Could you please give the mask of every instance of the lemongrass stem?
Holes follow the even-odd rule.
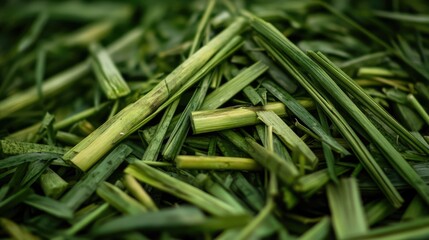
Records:
[[[287,115],[285,107],[282,103],[269,103],[269,104],[262,106],[240,107],[242,106],[224,108],[212,110],[205,110],[192,112],[191,116],[191,120],[193,131],[196,134],[211,132],[252,125],[254,125],[261,122],[260,121],[256,113],[256,112],[261,111],[272,111],[281,116],[285,116]]]
[[[249,158],[227,157],[217,156],[198,156],[178,155],[175,160],[177,168],[182,169],[205,169],[210,170],[208,169],[215,170],[260,170],[261,166],[254,160]]]
[[[420,115],[429,126],[429,116],[428,114],[423,107],[415,97],[413,94],[409,94],[407,97],[408,100],[414,108]]]
[[[158,209],[156,205],[152,199],[140,184],[134,177],[126,173],[123,179],[123,182],[128,191],[141,203],[147,208],[152,211],[157,211]]]

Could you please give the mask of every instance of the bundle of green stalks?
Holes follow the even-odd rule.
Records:
[[[424,0],[394,1],[313,1],[307,0],[269,1],[220,0],[192,1],[18,1],[4,1],[0,10],[0,125],[0,239],[379,239],[428,239],[429,233],[429,7]]]

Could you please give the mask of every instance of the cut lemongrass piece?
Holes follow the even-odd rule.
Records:
[[[317,156],[314,153],[301,139],[278,115],[271,111],[260,111],[256,113],[260,119],[268,126],[272,126],[275,134],[284,142],[287,147],[293,151],[298,151],[304,156],[305,166],[310,169],[314,169],[316,167],[318,160]]]
[[[5,154],[10,155],[14,155],[28,153],[44,152],[51,153],[63,154],[69,150],[70,149],[66,148],[48,145],[24,142],[9,140],[0,140],[0,151]]]
[[[407,97],[407,98],[410,103],[414,108],[420,115],[426,123],[428,126],[429,124],[429,116],[428,114],[423,107],[415,97],[413,94],[409,94]]]
[[[384,199],[373,201],[365,205],[365,209],[367,221],[370,226],[374,225],[378,223],[388,216],[396,211],[396,208],[391,205],[387,199],[383,198]]]
[[[394,240],[407,239],[427,239],[427,236],[429,236],[429,229],[428,227],[429,223],[429,219],[426,215],[424,218],[420,218],[413,221],[410,221],[393,224],[389,224],[388,226],[381,227],[373,229],[365,234],[362,234],[349,239],[354,240],[358,240],[363,239],[372,240],[389,240],[396,239]]]
[[[128,191],[141,203],[149,210],[154,211],[158,210],[157,206],[156,205],[152,199],[140,184],[134,177],[126,173],[123,179],[123,182]]]
[[[125,170],[125,172],[133,176],[139,180],[161,190],[169,193],[177,197],[189,202],[214,215],[219,216],[225,216],[232,215],[238,211],[228,204],[206,193],[199,189],[173,177],[172,177],[165,173],[149,166],[142,161],[133,161]]]
[[[270,151],[259,144],[253,139],[249,137],[245,138],[231,130],[225,130],[220,133],[237,147],[248,154],[261,165],[276,174],[277,177],[287,184],[292,184],[298,178],[299,174],[297,169],[293,163],[288,162],[283,159],[276,154]]]
[[[43,173],[40,177],[40,184],[43,191],[47,197],[53,198],[55,199],[62,195],[65,190],[67,189],[68,185],[68,183],[60,176],[54,171],[52,169],[48,168],[45,173]]]
[[[244,88],[256,79],[268,69],[266,65],[261,62],[257,62],[241,72],[235,77],[223,85],[218,88],[207,96],[200,109],[205,110],[215,109],[219,107],[225,103]]]
[[[66,204],[66,205],[74,210],[78,209],[80,205],[86,201],[95,191],[100,183],[106,180],[119,166],[124,160],[132,151],[130,147],[124,144],[122,144],[117,147],[104,159],[97,165],[85,174],[67,193],[63,195],[60,201]]]
[[[368,233],[368,224],[365,215],[361,199],[357,182],[355,178],[350,178],[348,179],[341,179],[338,185],[328,185],[327,190],[327,194],[332,215],[332,221],[335,234],[338,239],[346,239]]]
[[[264,106],[254,106],[250,107],[240,106],[211,110],[205,110],[192,112],[191,116],[191,120],[193,131],[196,134],[211,132],[252,125],[254,125],[260,122],[256,113],[256,112],[261,111],[272,111],[280,116],[286,116],[286,111],[285,106],[281,103],[270,103]]]
[[[164,149],[162,153],[163,158],[167,160],[173,160],[179,153],[183,146],[186,137],[189,131],[191,123],[190,116],[192,112],[200,107],[206,96],[209,87],[212,80],[216,74],[217,70],[214,70],[205,77],[200,83],[198,87],[193,94],[187,105],[184,110],[180,115],[179,119],[175,125],[170,137],[165,145]]]
[[[330,175],[328,169],[323,169],[306,175],[299,178],[294,185],[294,191],[295,191],[301,194],[304,198],[308,198],[318,191],[329,182],[330,178]],[[350,168],[349,167],[339,166],[335,166],[335,175],[337,176],[341,175],[350,170]]]
[[[95,75],[101,88],[106,95],[110,99],[116,99],[127,95],[130,93],[130,89],[119,71],[109,55],[100,45],[94,43],[90,45],[90,49],[92,56],[92,68]]]
[[[160,152],[164,138],[170,125],[175,112],[179,104],[179,99],[175,101],[166,109],[166,110],[157,128],[155,133],[150,141],[148,146],[145,151],[144,156],[143,154],[142,160],[147,161],[157,161],[159,152]]]
[[[119,211],[125,214],[137,214],[147,212],[147,209],[140,203],[136,200],[132,198],[116,186],[112,184],[107,182],[102,182],[98,187],[96,191],[98,196],[99,196],[113,207]]]
[[[311,228],[304,233],[304,234],[299,237],[299,240],[319,240],[328,239],[328,237],[331,227],[331,222],[329,217],[323,217],[322,219]]]
[[[261,166],[254,160],[249,158],[227,157],[217,156],[196,156],[178,155],[175,160],[177,168],[182,169],[194,169],[217,170],[262,170]]]

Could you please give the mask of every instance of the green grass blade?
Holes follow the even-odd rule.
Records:
[[[236,210],[229,205],[195,187],[192,186],[184,182],[174,178],[141,162],[137,162],[135,161],[126,168],[125,172],[133,176],[139,180],[161,190],[169,193],[177,197],[194,204],[195,205],[216,216],[232,215]]]
[[[106,50],[103,49],[100,45],[96,44],[92,44],[90,47],[90,51],[92,55],[92,68],[95,75],[101,88],[106,95],[110,99],[117,99],[124,96],[128,95],[131,91],[124,79]]]
[[[295,166],[291,163],[281,158],[276,154],[268,150],[259,144],[254,140],[248,137],[245,138],[238,134],[230,130],[220,132],[225,137],[237,147],[248,154],[256,161],[262,166],[275,173],[281,180],[287,184],[292,184],[296,179],[299,175],[299,173]]]
[[[247,68],[241,72],[235,77],[223,85],[218,88],[207,96],[204,101],[200,109],[205,110],[215,109],[219,107],[225,103],[245,87],[255,80],[269,68],[261,62],[258,62]]]
[[[164,139],[175,112],[179,104],[179,100],[176,100],[167,108],[158,126],[155,134],[152,138],[142,158],[142,160],[147,161],[157,161],[158,159],[158,155],[162,147],[162,143]]]
[[[64,219],[69,219],[73,217],[73,210],[67,206],[65,204],[55,200],[48,197],[44,197],[36,194],[31,194],[25,198],[24,203],[35,208],[43,211],[56,217]]]
[[[329,217],[323,217],[320,221],[298,238],[300,239],[298,240],[320,240],[327,239],[330,231],[330,226],[331,222]]]
[[[209,87],[211,82],[213,78],[216,73],[213,71],[205,77],[199,85],[197,89],[192,96],[184,111],[181,113],[180,117],[173,130],[170,137],[167,142],[164,149],[163,153],[163,157],[168,160],[173,160],[179,153],[183,145],[186,136],[189,131],[190,125],[190,113],[198,109],[199,109],[205,98]]]
[[[297,135],[293,131],[280,117],[273,112],[269,111],[260,111],[256,113],[260,119],[268,126],[272,126],[274,131],[277,135],[285,144],[288,148],[292,150],[292,152],[297,151],[305,156],[305,164],[308,169],[313,169],[317,166],[318,160],[317,156],[314,153],[302,139]]]
[[[177,168],[182,169],[194,169],[217,170],[261,170],[261,166],[254,160],[249,158],[225,157],[215,156],[194,156],[178,155],[175,160]]]
[[[368,224],[366,220],[357,182],[355,178],[350,178],[348,179],[341,179],[339,185],[328,185],[327,190],[327,194],[332,215],[332,221],[334,230],[337,238],[340,239],[348,239],[355,236],[362,235],[368,232]]]
[[[107,182],[102,182],[98,187],[96,191],[97,195],[103,199],[113,207],[119,211],[125,214],[137,214],[146,212],[148,210],[144,206],[117,187]]]
[[[132,149],[126,145],[120,145],[117,147],[97,165],[92,168],[59,200],[64,203],[69,207],[74,210],[75,210],[91,196],[96,190],[99,184],[107,179],[119,166],[124,160],[132,151]]]
[[[390,226],[381,227],[373,229],[366,234],[355,236],[350,239],[366,239],[389,240],[393,239],[397,240],[402,239],[426,239],[429,235],[429,231],[428,227],[429,221],[429,217],[418,219],[413,221],[405,222],[398,223],[389,225]]]

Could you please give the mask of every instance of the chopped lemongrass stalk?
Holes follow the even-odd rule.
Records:
[[[240,91],[245,87],[255,80],[269,68],[261,62],[256,62],[256,63],[240,72],[237,76],[218,88],[206,97],[200,109],[203,110],[209,110],[218,108],[229,100]]]
[[[329,172],[328,169],[323,169],[306,175],[301,177],[295,182],[294,186],[293,186],[295,191],[301,194],[305,197],[307,198],[312,195],[318,191],[329,182],[330,178]],[[337,176],[341,175],[350,170],[350,168],[341,166],[335,166],[334,170],[335,170],[336,177]]]
[[[75,145],[79,143],[79,142],[83,140],[83,137],[81,137],[71,133],[62,131],[57,131],[56,134],[56,140],[69,145]]]
[[[39,240],[40,238],[35,235],[32,234],[27,228],[16,223],[6,218],[0,218],[0,225],[5,232],[9,234],[9,236],[13,238],[14,239],[18,239],[35,240]]]
[[[134,131],[137,126],[146,118],[155,111],[176,92],[195,74],[229,41],[243,30],[246,24],[244,20],[239,18],[226,29],[184,62],[148,93],[134,103],[128,106],[106,122],[74,148],[64,155],[64,159],[69,160],[81,170],[86,171],[111,149],[114,146]]]
[[[249,158],[225,157],[217,156],[190,156],[180,155],[175,158],[176,166],[180,169],[192,169],[223,170],[260,170],[261,166],[254,160]]]
[[[116,99],[127,95],[130,93],[130,89],[119,71],[109,55],[100,45],[95,44],[91,44],[90,49],[92,56],[92,68],[94,72],[100,86],[107,98],[112,99]]]
[[[113,28],[115,24],[115,21],[106,20],[102,20],[88,25],[76,32],[71,34],[69,34],[65,37],[61,39],[65,45],[70,46],[74,46],[78,45],[83,46],[87,46],[91,43],[96,42],[108,34]]]
[[[387,199],[381,199],[383,200],[375,201],[371,202],[365,205],[365,211],[368,224],[371,226],[378,223],[388,216],[396,211],[396,208],[395,208],[391,205]]]
[[[107,182],[102,182],[98,187],[96,191],[98,196],[99,196],[113,207],[119,211],[125,214],[137,214],[148,211],[145,207],[136,200],[132,198],[124,192],[117,187]]]
[[[314,153],[293,131],[278,115],[271,111],[258,111],[257,114],[259,118],[268,126],[272,126],[274,131],[277,135],[286,145],[289,148],[293,151],[297,151],[304,156],[305,166],[310,169],[314,169],[317,166],[318,160],[317,156]]]
[[[182,148],[185,138],[189,131],[190,125],[190,115],[194,110],[199,109],[206,96],[209,87],[212,80],[216,74],[216,71],[214,70],[203,79],[189,101],[189,102],[184,110],[181,114],[179,119],[171,133],[171,135],[166,144],[162,155],[165,159],[169,160],[173,160],[179,153]]]
[[[211,178],[209,175],[205,174],[198,174],[196,178],[196,182],[197,181],[199,185],[203,186],[204,190],[205,190],[209,193],[225,202],[237,209],[243,213],[248,213],[248,211],[245,207],[244,208],[242,203],[238,201],[236,197],[224,186]]]
[[[295,166],[291,163],[284,160],[276,154],[268,150],[262,146],[258,144],[255,140],[247,137],[245,138],[234,132],[230,130],[220,132],[225,137],[237,147],[248,154],[256,161],[262,166],[275,173],[281,180],[287,184],[292,184],[296,179],[299,175],[298,171]]]
[[[46,196],[53,198],[57,198],[61,196],[67,188],[69,184],[60,176],[54,171],[52,169],[48,168],[45,173],[43,173],[40,177],[40,179],[41,187]]]
[[[320,240],[327,239],[330,231],[330,227],[331,221],[329,217],[324,217],[310,229],[305,232],[304,234],[299,237],[299,240]]]
[[[154,211],[158,210],[158,209],[151,197],[148,194],[144,189],[138,182],[134,177],[128,174],[125,174],[123,181],[124,184],[128,191],[138,200],[149,210]],[[146,163],[148,162],[147,160]]]
[[[99,206],[94,210],[88,214],[79,221],[74,223],[71,228],[67,229],[64,234],[67,236],[71,236],[75,234],[87,226],[91,223],[100,218],[100,216],[109,210],[109,204],[105,203],[100,206]]]
[[[260,121],[256,113],[256,112],[261,111],[272,111],[280,116],[285,116],[287,115],[285,107],[282,103],[270,103],[263,106],[254,106],[250,107],[244,106],[240,106],[230,107],[212,110],[205,110],[192,112],[191,116],[191,120],[193,131],[196,134],[211,132],[246,126],[253,125],[260,123]]]
[[[141,161],[133,161],[125,170],[126,173],[131,175],[141,181],[161,190],[169,193],[177,197],[194,204],[199,207],[216,216],[226,216],[231,215],[236,212],[236,209],[222,201],[204,192],[199,189],[184,182],[174,178],[160,171],[153,168]]]
[[[357,182],[355,178],[350,178],[348,179],[341,179],[338,185],[328,185],[327,190],[327,194],[330,208],[332,215],[332,221],[335,234],[338,239],[348,239],[357,236],[366,234],[368,231],[368,224],[365,215]]]
[[[352,240],[365,239],[371,240],[372,239],[376,240],[407,239],[425,239],[429,234],[428,223],[429,225],[429,219],[426,215],[426,217],[417,219],[413,221],[402,222],[393,224],[386,226],[375,228],[365,234],[358,235],[348,239]]]
[[[322,143],[322,147],[325,160],[325,161],[327,165],[328,173],[330,177],[333,182],[338,183],[338,179],[335,172],[335,158],[333,154],[332,150],[329,145],[323,142]],[[318,110],[320,121],[322,126],[329,136],[330,133],[329,130],[329,126],[327,121],[327,117],[324,114],[320,108],[318,108]]]
[[[0,149],[2,153],[9,155],[14,155],[28,153],[44,152],[51,153],[63,154],[69,150],[68,148],[58,147],[49,145],[32,143],[15,141],[11,140],[0,140]]]
[[[407,98],[410,103],[414,108],[420,115],[426,123],[428,126],[429,124],[429,115],[425,110],[423,107],[415,97],[413,94],[409,94],[407,97]]]
[[[257,91],[253,87],[248,85],[244,89],[243,87],[243,92],[246,96],[251,102],[253,105],[257,105],[263,102],[262,98],[261,97]]]
[[[407,77],[406,73],[402,72],[397,72],[389,70],[384,68],[374,67],[360,67],[358,73],[356,74],[360,77],[365,75],[386,77]]]
[[[179,102],[180,101],[176,100],[167,108],[158,126],[155,134],[149,143],[142,158],[142,160],[147,161],[157,161],[158,159],[158,155],[161,149],[163,140],[170,124],[171,124],[172,119],[179,103]]]
[[[49,214],[58,218],[65,219],[71,219],[73,216],[73,210],[65,205],[65,204],[51,198],[50,197],[46,197],[35,194],[31,194],[25,198],[24,203],[35,208],[45,212]]]
[[[63,195],[60,201],[64,203],[71,208],[75,210],[91,196],[96,190],[99,184],[107,179],[119,166],[124,160],[132,151],[132,149],[126,145],[120,145],[117,147],[97,165],[90,169],[67,193]]]
[[[205,11],[200,22],[199,23],[194,39],[192,43],[192,46],[190,50],[190,55],[192,55],[198,48],[201,42],[203,33],[209,21],[209,18],[213,10],[216,3],[216,0],[210,0],[205,8]]]
[[[423,200],[419,195],[416,195],[411,201],[407,207],[403,215],[401,220],[404,221],[408,221],[413,220],[427,216],[429,212],[427,208],[427,206]]]
[[[270,214],[273,210],[275,206],[274,201],[270,198],[267,202],[266,206],[259,212],[257,216],[242,229],[240,233],[237,237],[236,239],[243,240],[251,238],[254,233],[259,226],[264,223],[270,215]]]
[[[157,212],[146,213],[132,216],[123,216],[112,219],[112,221],[105,223],[100,226],[95,228],[91,232],[91,236],[101,237],[99,236],[109,236],[121,234],[122,237],[125,233],[141,231],[145,232],[156,232],[161,231],[165,233],[171,232],[173,233],[178,232],[197,233],[206,234],[212,232],[217,232],[222,230],[242,227],[245,224],[250,221],[250,217],[247,215],[239,215],[215,217],[206,217],[198,208],[187,206],[181,206],[177,207],[167,208]],[[130,239],[137,239],[133,235]]]

